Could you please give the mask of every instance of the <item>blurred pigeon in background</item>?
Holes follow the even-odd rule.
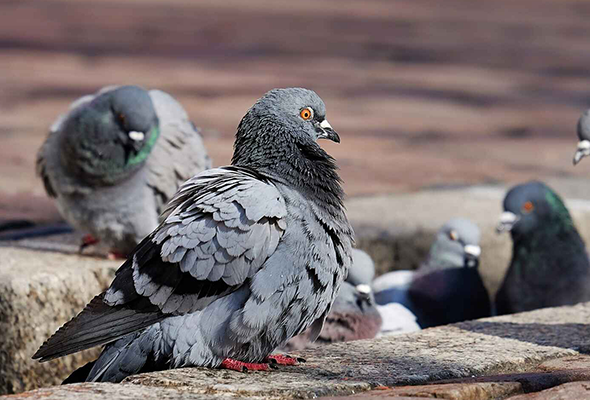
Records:
[[[573,161],[574,166],[579,163],[582,159],[590,154],[590,109],[584,112],[578,121],[577,128],[577,133],[579,140],[576,152],[574,156]]]
[[[212,166],[199,134],[194,128],[182,106],[167,93],[157,90],[148,91],[136,86],[105,87],[94,95],[84,96],[73,103],[68,113],[59,117],[53,125],[47,138],[37,155],[37,171],[49,196],[55,198],[57,207],[64,219],[75,228],[90,235],[86,238],[87,242],[101,241],[112,253],[126,255],[157,226],[160,212],[182,183],[194,175]]]
[[[545,307],[568,305],[590,300],[590,265],[584,244],[563,201],[552,189],[537,180],[513,187],[504,198],[504,209],[498,227],[499,232],[509,231],[513,241],[513,253],[511,262],[495,300],[498,315],[532,310]]]
[[[374,338],[379,334],[383,320],[377,309],[371,291],[365,291],[369,286],[361,284],[356,287],[346,281],[342,285],[330,312],[326,319],[322,330],[315,343],[324,344]],[[312,344],[311,329],[291,339],[283,349],[289,351],[304,349]]]
[[[348,276],[342,285],[331,310],[316,343],[329,343],[374,338],[380,331],[383,321],[380,313],[376,306],[372,292],[371,283],[375,274],[374,263],[368,254],[358,249],[352,249],[352,263],[349,269]],[[291,339],[284,348],[285,351],[299,350],[311,345],[310,335],[311,331],[307,331]]]
[[[478,227],[469,220],[457,218],[449,221],[439,230],[425,262],[415,271],[394,271],[378,277],[373,283],[377,303],[383,305],[394,303],[401,304],[416,316],[418,325],[423,328],[491,316],[491,305],[489,296],[478,270],[479,258],[481,251],[479,246],[480,234]]]
[[[271,90],[255,103],[238,125],[231,166],[207,170],[186,182],[170,202],[157,229],[142,241],[119,270],[109,289],[93,299],[83,312],[66,324],[43,345],[34,356],[44,361],[102,344],[107,345],[97,360],[78,370],[67,383],[79,380],[119,382],[127,376],[144,371],[193,366],[222,367],[239,370],[268,370],[268,361],[292,364],[294,359],[284,356],[270,356],[271,352],[311,326],[310,338],[315,339],[320,333],[325,319],[351,264],[353,233],[344,211],[342,189],[335,162],[317,143],[318,138],[339,142],[339,137],[325,118],[325,105],[315,92],[299,88]]]

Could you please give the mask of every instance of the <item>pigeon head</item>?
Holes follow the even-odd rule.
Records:
[[[61,158],[69,169],[86,179],[96,184],[113,184],[123,179],[142,165],[154,146],[159,135],[159,122],[151,99],[147,91],[135,86],[121,86],[100,94],[91,101],[76,108],[64,123],[63,145],[66,150]]]
[[[569,213],[561,198],[551,189],[541,182],[536,181],[532,181],[527,183],[515,186],[508,192],[504,200],[504,211],[501,216],[497,228],[497,232],[510,231],[514,239],[536,234],[542,232],[547,229],[557,230],[573,228],[573,222]]]
[[[481,249],[479,245],[480,239],[480,231],[477,225],[466,219],[462,218],[454,218],[444,224],[437,234],[435,240],[430,249],[428,261],[421,269],[431,270],[448,268],[471,267],[477,267],[479,262],[479,257],[481,253]]]
[[[285,89],[274,89],[268,92],[253,105],[240,122],[237,130],[232,165],[246,166],[279,178],[292,184],[315,195],[331,193],[338,197],[342,196],[339,179],[334,161],[317,143],[317,139],[327,139],[337,142],[341,141],[338,135],[333,129],[326,119],[326,109],[324,103],[316,93],[310,90],[301,88],[289,88]],[[324,197],[325,202],[330,200]]]
[[[359,249],[354,248],[352,252],[352,263],[349,269],[346,281],[355,286],[360,285],[366,285],[369,289],[375,275],[375,268],[374,263],[370,256],[365,252]]]
[[[579,163],[582,159],[590,154],[590,110],[586,110],[582,115],[578,121],[577,128],[577,133],[579,140],[576,152],[573,159],[573,164],[575,165]]]

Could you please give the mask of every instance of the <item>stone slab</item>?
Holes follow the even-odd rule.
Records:
[[[189,368],[148,373],[129,377],[121,386],[151,388],[155,394],[160,390],[178,391],[191,398],[212,398],[209,396],[283,399],[310,398],[321,396],[338,396],[354,394],[373,388],[412,385],[461,383],[471,385],[471,389],[452,389],[479,391],[486,389],[517,391],[519,384],[527,392],[525,385],[517,379],[500,381],[498,374],[530,374],[546,361],[564,357],[578,357],[590,349],[590,339],[587,334],[590,320],[590,302],[574,306],[544,309],[520,314],[484,319],[435,328],[409,334],[316,347],[299,352],[308,361],[296,367],[281,367],[270,372],[237,373],[233,371]],[[44,392],[48,397],[62,395],[66,399],[81,390],[90,393],[87,398],[99,398],[101,392],[105,398],[120,399],[132,398],[134,387],[128,392],[121,390],[115,394],[111,384],[97,384],[89,386],[57,387],[40,392],[31,392],[32,397]],[[487,382],[469,381],[470,378],[490,376]],[[177,392],[161,392],[170,398],[175,398]],[[436,382],[458,378],[458,382]],[[495,385],[494,382],[509,383],[513,385]],[[547,369],[552,364],[544,364]],[[558,372],[545,372],[554,375]]]
[[[484,383],[454,384],[440,384],[413,386],[403,386],[390,389],[380,390],[375,390],[357,395],[344,397],[327,397],[323,400],[339,400],[348,399],[353,400],[361,398],[374,400],[379,399],[389,399],[393,400],[406,399],[417,399],[431,398],[461,400],[488,400],[492,399],[496,400],[503,399],[518,394],[522,394],[523,390],[520,384],[516,382],[486,382]]]
[[[76,367],[96,356],[96,349],[40,364],[30,358],[40,345],[64,323],[81,311],[90,299],[108,286],[120,262],[48,252],[35,251],[5,247],[0,248],[0,393],[13,393],[59,383]]]
[[[572,382],[561,385],[539,392],[516,396],[508,398],[511,400],[585,400],[590,399],[590,381],[584,381],[580,382]]]

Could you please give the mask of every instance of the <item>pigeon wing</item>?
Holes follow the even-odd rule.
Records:
[[[200,134],[191,122],[182,106],[171,95],[159,90],[151,90],[149,93],[158,116],[160,129],[160,136],[146,163],[148,171],[148,184],[153,191],[156,198],[156,203],[160,212],[184,182],[198,173],[211,167],[211,161],[206,151]]]
[[[116,340],[125,335],[142,329],[171,315],[182,315],[202,309],[215,300],[237,290],[257,272],[274,252],[285,229],[286,206],[283,198],[275,187],[250,170],[236,167],[226,167],[206,171],[189,180],[181,187],[164,214],[164,220],[155,231],[143,240],[117,272],[115,279],[108,290],[94,299],[83,312],[62,327],[33,356],[44,361]]]

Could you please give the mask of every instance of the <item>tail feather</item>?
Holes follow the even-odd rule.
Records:
[[[112,342],[126,335],[143,329],[165,318],[158,308],[145,299],[139,299],[124,306],[109,306],[103,302],[104,292],[94,298],[81,313],[63,326],[52,336],[48,339],[34,355],[32,359],[39,359],[43,362],[96,346]]]
[[[147,367],[149,354],[152,354],[152,349],[155,338],[153,328],[146,331],[128,335],[111,344],[107,345],[103,352],[96,361],[86,377],[86,382],[109,382],[116,383],[120,382],[128,376],[142,372]]]
[[[85,382],[96,361],[97,360],[90,362],[72,372],[69,377],[65,379],[62,383],[62,385],[70,384],[75,383]]]

